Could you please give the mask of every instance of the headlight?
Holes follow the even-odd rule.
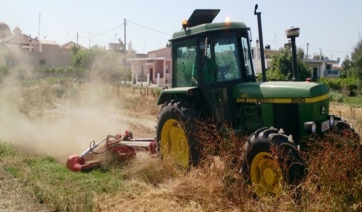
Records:
[[[332,126],[334,125],[334,120],[335,122],[334,117],[332,114],[329,119],[329,123],[331,127]]]
[[[314,134],[316,131],[316,124],[313,122],[311,128],[311,130]]]
[[[313,121],[308,121],[310,122],[305,122],[304,125],[304,130],[308,133],[312,132],[313,133],[317,132],[316,131],[316,127],[317,129],[315,122]]]

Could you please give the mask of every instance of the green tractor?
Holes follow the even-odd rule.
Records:
[[[211,23],[220,10],[204,10],[196,9],[188,20],[183,22],[183,29],[174,33],[171,40],[172,52],[172,88],[167,88],[162,91],[158,100],[157,105],[163,105],[158,118],[156,135],[157,147],[163,158],[170,157],[177,165],[186,169],[192,165],[196,164],[200,158],[198,150],[200,144],[195,137],[197,120],[203,120],[210,116],[216,123],[227,123],[236,134],[248,137],[245,147],[245,155],[241,159],[243,164],[240,171],[256,189],[257,196],[270,195],[277,196],[281,190],[281,183],[299,183],[306,175],[306,163],[301,154],[305,142],[312,134],[321,136],[335,129],[341,130],[346,129],[355,132],[347,123],[340,118],[329,114],[329,94],[326,85],[313,82],[290,81],[276,82],[265,82],[265,72],[263,72],[263,82],[257,82],[254,71],[250,42],[251,38],[249,28],[242,22],[233,22]],[[274,158],[271,151],[272,146],[283,152],[283,157]],[[258,17],[260,42],[262,46],[260,13],[256,13],[257,6],[254,12]],[[294,29],[290,33],[296,33]]]

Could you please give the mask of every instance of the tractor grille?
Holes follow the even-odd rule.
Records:
[[[284,132],[288,135],[292,134],[293,136],[293,140],[295,141],[300,139],[299,117],[299,109],[298,104],[274,104],[273,107],[274,126],[278,129],[282,128]]]

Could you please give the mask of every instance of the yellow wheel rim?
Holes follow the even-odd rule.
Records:
[[[279,163],[274,159],[270,153],[266,152],[259,152],[254,158],[251,165],[250,172],[251,182],[255,189],[256,194],[259,198],[268,197],[277,197],[280,195],[282,188],[283,177]]]
[[[180,166],[183,168],[188,168],[189,164],[189,150],[188,141],[185,133],[183,129],[180,125],[179,122],[173,119],[168,119],[162,128],[160,145],[161,143],[161,152],[164,159],[171,159],[175,164]]]

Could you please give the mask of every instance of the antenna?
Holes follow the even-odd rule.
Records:
[[[41,38],[40,35],[40,25],[41,13],[39,13],[39,29],[38,34],[39,40]]]
[[[275,48],[276,51],[276,43],[280,40],[277,40],[277,38],[276,33],[273,41]]]
[[[90,48],[90,42],[91,32],[89,30],[89,50]]]

